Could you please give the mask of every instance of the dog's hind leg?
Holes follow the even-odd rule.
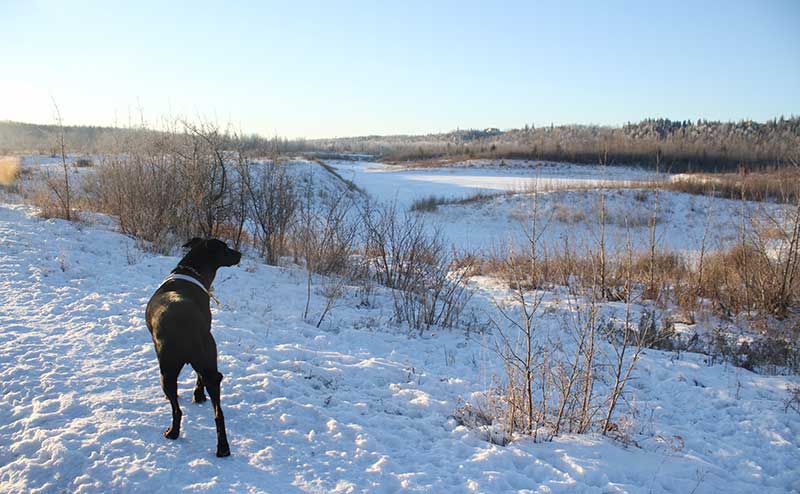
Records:
[[[198,373],[193,395],[193,403],[202,403],[207,401],[204,390],[204,385],[201,377],[199,373]]]
[[[179,438],[182,414],[178,401],[178,390],[177,381],[181,366],[165,368],[162,365],[161,374],[161,378],[162,388],[166,396],[170,403],[172,411],[172,420],[171,425],[163,434],[165,437],[173,440]]]
[[[220,403],[220,383],[223,376],[217,370],[215,365],[214,368],[206,369],[200,369],[199,371],[213,406],[217,435],[217,444],[216,457],[226,457],[230,455],[230,450],[227,438],[223,414]]]

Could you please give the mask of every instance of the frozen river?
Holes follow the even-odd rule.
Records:
[[[644,249],[649,236],[648,225],[655,212],[657,217],[656,234],[660,248],[688,253],[698,251],[705,235],[707,249],[728,245],[735,240],[741,207],[740,202],[665,191],[660,192],[656,202],[654,190],[623,188],[631,183],[667,179],[668,175],[659,176],[638,168],[510,161],[505,167],[489,162],[442,168],[402,168],[378,163],[330,161],[342,177],[353,182],[371,196],[382,201],[396,201],[401,208],[408,209],[415,200],[432,196],[457,199],[471,196],[477,192],[494,193],[508,191],[516,192],[542,190],[547,192],[539,196],[540,227],[544,227],[540,240],[554,249],[563,249],[566,243],[578,250],[589,251],[595,248],[599,231],[598,211],[601,197],[605,199],[607,217],[605,234],[608,248],[623,248],[629,237],[635,250]],[[448,244],[459,250],[505,250],[511,245],[521,245],[528,240],[525,231],[530,225],[533,200],[530,194],[500,195],[480,201],[440,206],[434,211],[423,213],[430,226],[442,232]],[[746,210],[748,217],[767,211],[774,217],[782,207],[763,203],[748,203]],[[604,185],[602,190],[591,188]]]
[[[369,162],[330,161],[331,165],[346,179],[350,180],[375,198],[389,201],[396,199],[400,205],[409,206],[416,200],[432,196],[452,198],[464,198],[479,192],[491,193],[508,191],[517,192],[533,190],[546,190],[578,188],[603,185],[623,185],[633,181],[655,180],[656,175],[640,169],[615,167],[601,168],[597,166],[554,163],[516,162],[510,166],[467,167],[461,166],[446,168],[402,168],[395,166]]]

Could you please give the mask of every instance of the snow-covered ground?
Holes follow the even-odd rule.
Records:
[[[783,409],[787,386],[799,383],[797,377],[763,376],[725,365],[709,365],[701,355],[648,351],[640,362],[629,395],[635,421],[632,432],[640,447],[628,447],[597,435],[563,436],[542,444],[523,439],[504,447],[487,442],[452,418],[460,402],[484,391],[500,364],[490,350],[490,332],[466,334],[459,330],[409,338],[408,331],[390,322],[391,302],[383,290],[369,296],[350,291],[320,328],[301,319],[305,297],[304,273],[294,268],[267,267],[251,259],[219,273],[215,289],[224,306],[213,309],[223,382],[222,397],[233,457],[214,458],[215,432],[210,404],[190,403],[193,375],[185,370],[180,383],[183,426],[180,438],[173,443],[160,435],[169,422],[169,406],[160,389],[156,359],[143,318],[145,301],[179,258],[149,255],[137,249],[134,240],[114,232],[113,222],[98,216],[89,224],[38,219],[30,207],[0,205],[0,492],[85,493],[125,492],[410,493],[534,493],[660,493],[780,493],[800,490],[800,415]],[[503,288],[476,279],[478,294],[472,299],[478,322],[473,329],[488,329],[485,322]],[[312,301],[312,320],[323,305],[317,294]]]
[[[642,169],[626,167],[601,167],[559,163],[518,161],[510,160],[501,167],[500,162],[467,162],[461,166],[451,165],[445,168],[405,168],[373,162],[328,161],[344,177],[383,201],[396,201],[400,206],[408,207],[416,200],[431,196],[454,198],[463,198],[479,192],[513,192],[544,188],[560,189],[601,185],[623,184],[633,181],[664,179]]]
[[[350,180],[371,196],[381,201],[396,201],[401,208],[409,208],[415,201],[432,196],[458,200],[482,191],[491,195],[486,198],[461,204],[439,205],[435,211],[424,213],[431,227],[441,231],[450,245],[461,251],[503,251],[509,247],[522,245],[527,241],[534,204],[532,190],[538,190],[538,216],[540,242],[554,249],[562,249],[565,243],[579,251],[595,250],[599,233],[598,217],[601,198],[605,199],[607,215],[605,237],[609,250],[624,248],[629,238],[634,250],[645,249],[649,238],[648,225],[657,206],[656,238],[659,248],[691,254],[703,248],[707,251],[728,246],[738,238],[743,212],[747,223],[781,218],[785,208],[775,204],[747,202],[743,210],[741,202],[666,191],[659,192],[657,202],[654,190],[605,187],[622,186],[635,182],[667,180],[668,176],[659,176],[641,169],[626,167],[604,167],[558,163],[520,161],[494,162],[476,160],[443,168],[400,168],[378,163],[335,161],[329,163],[345,178]],[[602,189],[589,189],[602,184]]]

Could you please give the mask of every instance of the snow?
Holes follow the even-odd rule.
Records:
[[[680,175],[657,175],[649,171],[634,167],[585,165],[521,160],[471,160],[442,167],[409,168],[373,162],[332,160],[326,162],[345,180],[353,182],[366,196],[385,202],[396,201],[400,210],[408,210],[415,201],[433,196],[457,200],[466,198],[480,192],[490,194],[486,199],[460,204],[439,205],[435,211],[423,213],[430,229],[440,231],[448,245],[459,251],[504,252],[510,247],[518,247],[526,243],[533,204],[532,190],[538,190],[540,226],[546,227],[539,241],[552,250],[562,249],[566,241],[576,251],[595,250],[600,227],[597,218],[601,196],[605,198],[608,217],[612,217],[605,231],[607,249],[622,249],[630,238],[634,250],[648,250],[649,224],[656,195],[652,190],[617,188],[593,190],[594,186],[626,186],[634,182],[667,180]],[[683,253],[691,261],[703,247],[706,251],[725,248],[738,241],[742,210],[740,201],[661,191],[658,196],[659,204],[657,235],[658,245],[667,250]],[[357,200],[360,195],[348,189],[347,184],[314,161],[295,158],[285,161],[301,192],[310,179],[313,187],[329,196],[349,194]],[[60,158],[32,155],[23,157],[24,183],[28,189],[35,189],[45,173],[60,173]],[[781,218],[788,210],[782,205],[746,201],[744,210],[746,222],[762,221],[766,218]],[[74,185],[93,172],[93,168],[72,168]],[[81,157],[76,155],[67,158],[71,163]],[[321,194],[313,198],[318,207]],[[102,161],[97,157],[88,156],[96,162]],[[256,166],[269,160],[256,161]]]
[[[328,161],[330,165],[337,169],[340,174],[377,198],[386,201],[396,200],[400,206],[408,207],[416,200],[434,195],[438,197],[462,198],[478,192],[524,191],[532,189],[582,187],[604,184],[623,184],[633,181],[657,179],[654,174],[638,169],[627,167],[608,167],[603,169],[591,166],[543,162],[526,162],[509,160],[510,166],[501,166],[497,163],[470,162],[445,168],[404,168],[380,163],[356,161]]]
[[[619,186],[641,181],[667,180],[666,176],[628,167],[607,167],[541,162],[510,161],[502,168],[498,163],[477,160],[443,168],[400,168],[378,163],[337,161],[329,162],[345,178],[351,180],[372,197],[382,201],[396,201],[401,208],[409,208],[414,201],[432,196],[461,200],[477,192],[495,193],[492,197],[463,204],[440,205],[434,212],[424,213],[431,229],[441,230],[448,243],[460,251],[504,252],[511,246],[525,245],[534,203],[532,190],[538,190],[540,242],[549,249],[562,249],[566,241],[576,251],[595,250],[599,232],[598,214],[601,197],[605,198],[608,218],[605,234],[608,250],[623,249],[629,239],[635,251],[648,249],[649,232],[648,225],[653,213],[655,194],[654,190],[619,188],[591,190],[593,186]],[[724,248],[738,241],[742,209],[740,201],[699,196],[661,190],[658,195],[657,243],[662,249],[684,253],[690,260],[704,247],[706,251]],[[746,201],[744,211],[747,224],[757,219],[780,218],[788,209],[780,205]]]
[[[489,333],[454,331],[413,336],[390,321],[391,301],[383,290],[368,297],[352,290],[319,329],[301,318],[305,301],[304,273],[296,268],[269,267],[249,258],[236,268],[221,269],[214,287],[223,307],[212,309],[223,375],[222,400],[232,451],[230,459],[214,457],[215,435],[211,405],[190,403],[194,375],[185,369],[180,381],[183,428],[178,441],[168,441],[160,434],[169,423],[169,406],[159,386],[157,361],[142,315],[150,294],[179,259],[175,256],[155,256],[138,250],[134,240],[114,232],[112,220],[87,214],[84,224],[39,219],[31,207],[0,204],[0,486],[1,493],[97,492],[440,493],[460,492],[505,493],[697,492],[774,493],[800,491],[800,416],[783,410],[788,385],[800,383],[797,377],[759,375],[725,365],[709,365],[703,355],[647,351],[630,386],[637,446],[626,446],[598,435],[566,435],[539,444],[523,438],[503,447],[485,441],[479,432],[458,424],[453,415],[459,403],[485,391],[492,374],[502,369],[489,347]],[[502,287],[478,279],[474,308],[479,316],[476,330],[485,329],[492,298],[502,297]],[[321,311],[323,300],[316,294],[311,307]]]

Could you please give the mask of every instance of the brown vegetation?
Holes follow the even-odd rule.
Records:
[[[18,178],[21,171],[21,160],[17,157],[0,157],[0,186],[11,186]]]
[[[648,349],[708,351],[710,364],[722,360],[753,370],[800,372],[800,203],[781,220],[769,218],[770,238],[765,238],[757,224],[743,224],[741,242],[727,250],[709,254],[702,249],[697,263],[687,263],[681,255],[658,248],[656,235],[657,197],[650,212],[650,249],[634,253],[630,243],[617,251],[608,251],[602,231],[608,215],[601,195],[596,218],[600,232],[589,251],[579,254],[565,241],[564,247],[551,252],[539,240],[547,224],[540,219],[538,196],[534,194],[526,246],[479,260],[477,270],[506,280],[510,300],[495,301],[501,317],[495,321],[496,351],[504,363],[504,376],[498,377],[482,399],[463,405],[455,415],[463,424],[485,431],[489,440],[503,445],[520,434],[546,440],[563,432],[580,433],[596,431],[627,443],[633,441],[625,429],[629,421],[621,407],[639,357]],[[676,340],[672,316],[658,316],[655,311],[672,312],[676,308],[684,312],[684,322],[691,324],[702,311],[750,328],[757,335],[749,342],[741,342],[719,329],[707,346]],[[558,294],[557,306],[567,309],[561,325],[552,321],[554,312],[544,300],[547,294]],[[604,303],[611,301],[624,309],[622,317],[607,319],[601,315]]]
[[[680,175],[675,177],[670,181],[664,184],[664,188],[674,191],[702,195],[712,195],[723,198],[756,201],[778,202],[794,204],[800,200],[800,170],[794,166],[767,171],[713,174]]]

